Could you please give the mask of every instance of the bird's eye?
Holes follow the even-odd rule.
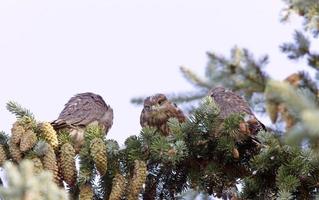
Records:
[[[159,100],[158,103],[159,105],[163,104],[164,100]]]

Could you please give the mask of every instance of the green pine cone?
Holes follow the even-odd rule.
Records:
[[[22,125],[23,126],[25,130],[33,130],[36,126],[36,121],[32,118],[28,116],[23,116],[22,118],[18,120],[20,125]]]
[[[93,198],[93,191],[91,186],[87,184],[86,185],[82,185],[80,188],[80,191],[79,200],[92,200]]]
[[[100,127],[97,125],[93,123],[89,124],[85,129],[84,134],[84,140],[88,142],[89,142],[96,138],[102,138],[103,136],[102,132],[101,127]]]
[[[109,200],[120,200],[122,196],[125,189],[125,179],[123,175],[119,174],[117,174],[114,178],[113,180],[111,193],[109,197]]]
[[[43,165],[40,158],[36,157],[32,158],[31,160],[33,163],[34,173],[36,174],[40,174],[43,170]]]
[[[58,139],[56,131],[53,129],[52,125],[48,122],[42,122],[44,123],[39,123],[38,126],[43,137],[45,141],[49,143],[54,149],[58,147]]]
[[[130,180],[128,193],[127,198],[129,200],[134,200],[138,199],[138,197],[143,185],[145,182],[147,174],[147,169],[145,161],[135,160],[135,163],[133,176],[131,180]]]
[[[96,168],[102,177],[106,172],[107,168],[107,153],[106,146],[104,142],[101,138],[95,138],[91,141],[90,146],[90,154],[95,164]]]
[[[23,156],[21,151],[20,150],[19,146],[15,143],[10,140],[9,145],[9,151],[12,158],[15,162],[20,162],[22,160],[22,156]]]
[[[44,169],[46,169],[52,172],[54,179],[54,180],[57,184],[61,181],[60,180],[58,173],[58,169],[56,156],[53,147],[51,145],[47,145],[47,149],[44,155],[43,156],[42,161]]]
[[[19,144],[22,136],[25,132],[25,130],[23,126],[21,125],[19,121],[16,121],[13,125],[11,129],[11,142],[15,144]]]
[[[0,166],[2,166],[7,159],[7,157],[5,149],[3,145],[0,145]]]
[[[67,184],[72,185],[76,182],[76,175],[75,156],[76,156],[75,151],[73,147],[70,143],[66,143],[62,145],[61,150],[60,157],[60,161],[62,173],[64,180]]]
[[[28,130],[22,135],[20,143],[20,150],[21,152],[25,152],[29,150],[36,144],[37,138],[36,134],[31,130]]]

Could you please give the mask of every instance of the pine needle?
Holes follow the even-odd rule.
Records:
[[[34,114],[29,110],[23,107],[19,104],[18,103],[13,101],[9,101],[6,105],[7,110],[12,113],[19,119],[20,119],[26,116],[32,118],[30,119],[35,119]]]

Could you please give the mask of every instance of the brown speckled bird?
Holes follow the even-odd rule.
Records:
[[[167,123],[170,117],[171,118],[177,118],[179,122],[183,122],[185,121],[185,117],[182,111],[178,108],[176,104],[170,102],[164,94],[155,94],[155,95],[148,97],[144,100],[144,107],[141,113],[140,118],[140,123],[142,127],[148,126],[157,128],[161,131],[163,135],[168,136],[170,131]]]
[[[107,105],[101,96],[93,93],[88,92],[78,94],[73,97],[66,103],[64,108],[57,119],[51,123],[55,129],[55,130],[66,129],[69,131],[72,138],[74,142],[76,151],[79,151],[84,141],[84,130],[88,125],[95,124],[101,127],[102,131],[106,134],[111,127],[113,123],[113,111],[111,107]]]
[[[223,87],[216,87],[209,92],[209,94],[214,100],[220,110],[219,117],[223,120],[230,116],[232,114],[238,113],[239,114],[241,113],[246,114],[245,118],[247,119],[248,131],[243,134],[242,134],[237,137],[238,141],[244,140],[248,138],[251,138],[251,136],[255,135],[261,130],[266,130],[264,125],[257,119],[250,108],[248,104],[242,97],[235,93],[226,89]]]

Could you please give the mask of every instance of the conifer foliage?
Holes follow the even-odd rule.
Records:
[[[8,102],[7,109],[17,116],[17,120],[13,123],[10,136],[0,131],[0,164],[7,170],[9,182],[8,188],[0,187],[0,195],[9,199],[92,199],[97,200],[112,199],[181,199],[186,191],[227,199],[315,199],[319,194],[319,94],[318,90],[319,76],[319,53],[313,50],[312,41],[316,39],[319,33],[319,5],[317,0],[286,0],[287,7],[283,11],[283,21],[287,21],[292,14],[297,14],[304,19],[304,29],[293,34],[294,41],[284,43],[279,47],[290,60],[305,60],[311,70],[316,72],[316,76],[311,76],[306,70],[290,74],[282,81],[274,80],[266,73],[265,68],[269,61],[268,55],[255,58],[249,50],[235,47],[231,50],[229,58],[212,52],[207,53],[209,59],[203,78],[185,67],[181,67],[181,74],[197,89],[193,92],[187,92],[169,97],[176,102],[183,102],[193,106],[185,122],[181,123],[176,118],[171,118],[168,123],[170,132],[166,137],[157,128],[145,127],[137,134],[127,138],[122,149],[115,140],[108,140],[97,125],[86,126],[84,137],[84,144],[79,152],[74,151],[74,145],[67,131],[56,132],[49,122],[39,122],[32,113],[15,102]],[[234,114],[223,120],[219,118],[220,109],[207,92],[219,84],[244,96],[256,113],[269,117],[272,123],[267,129],[259,132],[254,140],[238,140],[235,136],[244,129],[242,125],[246,123],[245,115],[240,113]],[[132,102],[141,103],[144,98],[134,98]],[[46,190],[40,185],[45,182]]]

